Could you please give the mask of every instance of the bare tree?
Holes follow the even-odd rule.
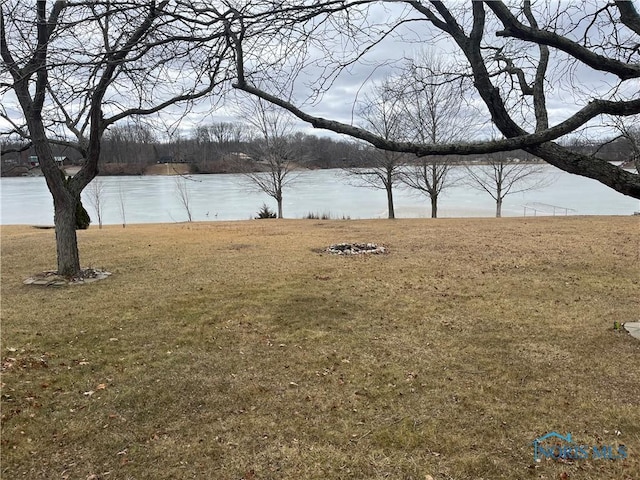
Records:
[[[640,95],[636,82],[640,75],[640,52],[637,47],[640,33],[640,17],[633,2],[616,1],[603,4],[594,1],[575,4],[556,2],[532,5],[530,1],[510,4],[499,1],[481,1],[450,7],[439,1],[347,1],[297,2],[284,0],[271,9],[264,2],[256,9],[247,9],[230,21],[227,34],[234,47],[237,70],[235,87],[280,106],[317,128],[327,129],[366,141],[381,149],[425,155],[478,154],[522,149],[567,172],[593,178],[623,194],[640,199],[640,175],[598,158],[571,151],[555,141],[587,125],[596,124],[603,117],[623,117],[640,113]],[[404,44],[433,42],[444,47],[457,63],[455,74],[471,78],[476,100],[482,103],[489,120],[504,138],[490,139],[475,138],[443,144],[424,143],[386,138],[367,129],[310,113],[291,92],[306,91],[310,99],[320,101],[322,94],[337,88],[340,75],[352,71],[355,65],[383,65],[394,59],[383,56],[383,46],[400,37]],[[566,102],[565,116],[551,123],[547,106],[548,94],[552,89],[560,102]],[[314,88],[305,87],[308,77],[300,73],[311,67],[321,67]],[[598,87],[603,80],[612,87],[604,90]],[[420,30],[410,27],[420,21]]]
[[[360,117],[367,128],[386,139],[401,139],[406,133],[403,120],[404,112],[402,98],[394,89],[391,79],[387,79],[381,83],[376,85],[372,94],[367,95],[363,106],[360,111]],[[388,218],[395,219],[395,213],[393,192],[394,188],[400,181],[402,174],[402,167],[406,161],[406,155],[393,151],[368,148],[362,150],[364,158],[365,168],[345,168],[349,175],[356,177],[366,186],[386,190]]]
[[[629,149],[629,156],[628,161],[623,163],[633,165],[638,173],[640,173],[640,127],[637,123],[633,123],[630,121],[626,121],[622,119],[615,119],[614,127],[619,133],[619,137],[622,137],[626,142]]]
[[[186,213],[188,218],[188,222],[192,222],[191,202],[189,188],[188,183],[189,179],[188,179],[182,175],[177,175],[175,178],[175,188],[177,197],[180,203],[184,209]]]
[[[87,188],[87,200],[94,210],[96,214],[98,221],[99,228],[101,229],[103,225],[102,218],[103,220],[104,200],[104,185],[100,177],[95,177],[89,184]]]
[[[227,149],[232,145],[238,145],[243,140],[246,128],[242,123],[234,122],[220,122],[212,124],[207,128],[210,136],[211,141],[216,143],[221,147]]]
[[[544,173],[543,164],[524,162],[505,153],[497,153],[489,156],[479,165],[466,165],[468,179],[467,184],[472,187],[487,193],[496,201],[496,217],[502,217],[502,207],[504,198],[508,195],[542,188],[550,184],[550,180]]]
[[[278,218],[283,218],[283,194],[285,187],[291,184],[296,178],[296,172],[302,159],[301,153],[295,148],[295,144],[291,141],[292,123],[290,116],[283,110],[275,108],[268,103],[258,99],[250,98],[248,102],[239,107],[244,120],[253,127],[257,135],[250,152],[253,161],[247,162],[242,162],[243,173],[252,184],[277,202]]]
[[[118,191],[119,209],[121,217],[122,223],[122,227],[125,228],[126,226],[126,210],[125,195],[121,183],[119,183],[118,187]]]
[[[445,189],[455,184],[459,179],[452,177],[452,169],[455,164],[452,157],[447,157],[431,155],[431,156],[422,157],[419,161],[412,165],[408,171],[403,175],[402,180],[405,185],[424,194],[429,198],[431,210],[431,218],[438,218],[438,203],[440,196]]]
[[[344,170],[348,175],[357,179],[354,185],[385,190],[387,201],[387,210],[389,219],[395,219],[394,194],[393,196],[394,188],[398,184],[403,173],[402,168],[403,164],[402,162],[403,154],[372,148],[361,149],[362,160],[366,167],[345,167]]]
[[[465,99],[465,91],[469,86],[466,77],[456,77],[448,73],[454,69],[447,66],[443,57],[431,50],[423,50],[416,57],[405,64],[393,82],[393,89],[400,98],[403,108],[403,122],[410,138],[417,143],[438,145],[464,139],[472,135],[477,119],[477,111],[469,106]],[[438,210],[438,201],[443,191],[458,180],[451,175],[452,167],[457,163],[458,157],[437,155],[426,155],[413,162],[401,178],[404,184],[426,195],[430,201],[432,218],[437,218]]]
[[[212,93],[224,78],[222,74],[229,46],[220,33],[224,31],[223,21],[216,12],[194,14],[185,3],[170,4],[167,0],[134,2],[109,0],[88,2],[45,1],[29,2],[6,0],[0,6],[0,92],[3,98],[0,115],[13,131],[33,144],[53,200],[56,235],[58,274],[70,277],[81,275],[76,229],[76,213],[82,191],[97,174],[103,135],[108,127],[126,118],[154,114],[172,105],[181,104],[186,108],[195,100]],[[77,149],[85,159],[79,172],[67,180],[54,161],[52,143],[66,144]],[[194,42],[207,45],[197,50],[193,48]]]

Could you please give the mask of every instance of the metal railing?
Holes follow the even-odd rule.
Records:
[[[524,209],[524,216],[527,216],[527,212],[532,212],[534,217],[539,214],[544,215],[550,215],[554,216],[559,215],[563,215],[576,214],[577,210],[565,207],[553,205],[537,202],[533,202],[526,204],[522,205]]]

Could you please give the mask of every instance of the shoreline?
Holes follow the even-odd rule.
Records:
[[[397,222],[444,221],[480,221],[491,220],[502,221],[544,219],[559,218],[568,220],[583,219],[581,220],[594,219],[600,220],[607,218],[617,219],[629,217],[640,217],[640,212],[635,212],[631,214],[617,214],[599,215],[595,214],[575,215],[549,215],[505,216],[501,217],[489,216],[444,216],[436,218],[424,217],[399,217],[392,219],[382,217],[376,218],[340,218],[318,219],[297,218],[267,219],[236,219],[202,220],[166,222],[136,222],[128,223],[123,227],[121,223],[103,223],[103,228],[117,228],[163,226],[173,225],[180,226],[203,226],[229,223],[250,222],[265,220],[271,220],[271,223],[280,223],[306,221],[315,224],[329,221],[336,222],[361,222],[378,221]],[[11,228],[29,228],[37,230],[55,230],[55,224],[4,224],[0,223],[0,230],[4,227]],[[87,230],[96,230],[100,229],[98,225],[92,223]]]
[[[103,171],[96,176],[101,177],[125,177],[158,176],[195,175],[210,175],[241,174],[245,172],[241,171],[233,171],[229,170],[210,172],[191,172],[191,164],[187,163],[157,163],[145,167],[143,173],[126,171],[128,164],[119,165],[115,164],[107,164],[105,167],[106,173]],[[25,171],[26,167],[14,167],[19,168],[21,173],[14,175],[1,175],[1,178],[23,178],[40,177],[44,176],[40,168],[35,166]],[[74,165],[62,167],[65,175],[70,176],[77,174],[80,170],[81,166]],[[452,166],[485,166],[490,164],[479,162],[454,162]],[[318,168],[312,168],[303,167],[295,169],[298,171],[312,171],[323,170],[342,169],[342,167]],[[522,164],[533,165],[551,165],[546,162],[542,161],[536,162],[521,162]],[[366,166],[361,167],[362,168],[371,168]]]

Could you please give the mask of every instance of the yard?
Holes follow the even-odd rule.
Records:
[[[371,220],[268,220],[94,228],[78,232],[83,265],[110,270],[110,278],[87,285],[57,288],[22,285],[25,277],[55,267],[54,231],[23,226],[2,226],[2,333],[2,478],[11,479],[380,479],[640,479],[640,341],[613,329],[613,321],[640,321],[640,223],[638,217],[555,217],[547,218]],[[534,440],[552,432],[571,435],[575,445],[587,447],[588,458],[534,459]],[[386,254],[343,256],[324,252],[329,245],[341,242],[371,242],[386,246]],[[597,458],[594,448],[612,458]]]

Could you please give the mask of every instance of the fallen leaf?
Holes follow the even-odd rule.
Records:
[[[103,383],[100,383],[102,384],[97,385],[96,390],[103,390],[107,388],[107,384]]]

